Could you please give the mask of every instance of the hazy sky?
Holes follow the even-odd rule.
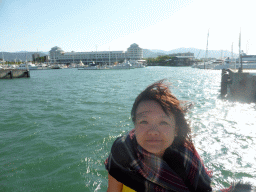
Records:
[[[42,0],[0,0],[0,51],[7,51],[11,52],[20,51],[49,51],[52,47],[57,46],[61,47],[65,52],[74,51],[91,51],[126,50],[131,44],[136,43],[142,48],[149,49],[153,49],[170,50],[182,47],[206,49],[207,35],[209,29],[209,50],[231,50],[232,42],[234,52],[237,53],[239,49],[239,33],[241,28],[242,49],[249,54],[256,54],[256,28],[255,21],[256,9],[254,0],[140,0]]]

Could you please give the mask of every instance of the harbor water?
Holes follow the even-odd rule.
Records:
[[[30,71],[30,78],[12,79],[0,79],[0,190],[5,192],[14,191],[53,191],[81,191],[86,192],[107,190],[107,172],[104,166],[104,162],[108,155],[113,141],[119,136],[133,128],[130,113],[134,100],[138,94],[150,84],[161,79],[165,78],[172,83],[171,90],[179,99],[193,102],[194,106],[186,116],[192,127],[194,143],[206,166],[213,171],[212,181],[215,189],[226,187],[233,181],[241,181],[249,182],[256,186],[256,109],[255,103],[244,103],[220,99],[220,91],[221,71],[203,70],[187,67],[149,67],[129,70],[83,70],[71,69],[49,70],[36,70]]]

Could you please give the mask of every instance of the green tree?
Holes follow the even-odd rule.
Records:
[[[147,60],[147,65],[150,66],[176,66],[177,64],[176,59],[178,58],[166,55],[162,55],[164,56],[159,56],[155,58],[149,58],[145,59]]]

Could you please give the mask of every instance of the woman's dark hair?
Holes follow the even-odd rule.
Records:
[[[166,83],[165,84],[163,79],[149,86],[137,96],[134,103],[131,111],[131,115],[133,123],[135,124],[136,120],[136,111],[138,106],[140,102],[144,101],[153,100],[160,104],[162,108],[166,115],[170,116],[170,112],[175,116],[177,131],[177,136],[174,141],[172,145],[172,146],[183,145],[186,143],[188,143],[192,144],[191,137],[191,131],[190,127],[185,118],[184,110],[182,108],[180,104],[180,102],[171,92]]]

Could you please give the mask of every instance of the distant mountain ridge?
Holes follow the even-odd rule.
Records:
[[[146,49],[144,49],[143,52],[143,57],[145,58],[156,57],[161,55],[165,55],[177,53],[185,53],[189,52],[194,53],[194,57],[197,59],[206,57],[206,50],[194,48],[179,48],[168,51],[166,51],[155,49],[150,49],[152,50]],[[230,51],[224,50],[208,50],[208,58],[219,58],[232,57],[232,53]],[[239,56],[238,55],[237,53],[233,53],[233,57],[235,58]]]
[[[26,61],[32,61],[32,55],[36,53],[37,53],[41,56],[45,56],[48,55],[48,52],[32,52],[21,51],[17,52],[3,52],[3,55],[0,51],[0,57],[2,60],[2,56],[3,57],[5,61],[14,61],[16,59],[17,63],[19,61],[25,62],[24,61],[28,60]]]
[[[189,52],[194,53],[194,57],[197,59],[201,58],[205,58],[206,50],[194,48],[185,48],[181,47],[183,48],[172,49],[174,50],[167,51],[156,49],[143,49],[143,57],[146,58],[154,58],[163,55],[167,55],[177,53],[185,53]],[[3,52],[5,62],[6,61],[13,61],[17,58],[17,61],[25,61],[27,58],[28,62],[32,60],[32,54],[37,53],[41,56],[45,56],[50,54],[47,52],[32,52],[20,51],[18,52]],[[232,53],[230,51],[224,50],[208,50],[208,58],[219,58],[232,57]],[[233,53],[233,57],[236,58],[238,57],[238,53]],[[2,54],[0,52],[0,58],[2,58]]]

